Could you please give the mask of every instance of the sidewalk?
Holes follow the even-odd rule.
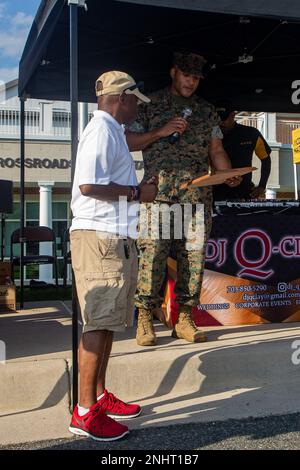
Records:
[[[300,323],[283,323],[279,324],[205,328],[209,342],[202,344],[191,344],[171,338],[170,331],[160,324],[155,325],[159,340],[157,347],[145,348],[137,346],[134,336],[134,329],[130,329],[125,333],[116,336],[108,372],[108,388],[125,400],[139,402],[143,407],[143,415],[126,423],[132,428],[143,428],[177,423],[202,422],[289,413],[300,411],[299,391],[300,381],[300,365],[293,365],[291,358],[294,351],[292,344],[294,340],[300,339]],[[7,444],[68,437],[72,437],[67,431],[70,418],[71,332],[70,303],[57,301],[44,303],[26,304],[24,310],[12,314],[0,315],[0,339],[7,344],[7,365],[0,365],[0,444]]]

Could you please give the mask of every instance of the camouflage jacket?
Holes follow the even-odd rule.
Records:
[[[179,141],[174,144],[169,143],[168,138],[163,138],[153,143],[143,151],[145,174],[146,179],[156,174],[159,179],[159,189],[156,200],[171,203],[211,203],[211,187],[180,190],[180,184],[207,173],[209,165],[208,158],[208,149],[213,129],[219,124],[220,120],[213,106],[203,99],[195,95],[189,98],[173,96],[168,88],[149,94],[152,103],[139,106],[137,122],[129,129],[136,132],[146,132],[162,126],[172,118],[181,115],[184,108],[188,106],[192,109],[192,115],[187,119],[188,123],[187,129],[181,137]]]

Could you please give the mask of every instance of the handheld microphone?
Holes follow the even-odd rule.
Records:
[[[174,132],[174,133],[170,135],[168,139],[169,143],[173,144],[177,142],[178,141],[180,137],[180,133],[178,132]],[[189,107],[185,107],[187,108],[184,108],[181,114],[181,116],[183,119],[187,119],[192,113],[192,109]]]

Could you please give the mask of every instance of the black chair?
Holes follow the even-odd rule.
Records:
[[[69,264],[71,264],[71,253],[69,244],[70,240],[69,228],[64,232],[63,237],[62,244],[63,264],[63,271],[62,275],[63,279],[63,287],[66,288],[67,286],[67,269]]]
[[[55,276],[55,283],[58,288],[58,268],[57,263],[56,240],[54,231],[51,228],[43,226],[32,226],[24,227],[24,241],[25,245],[31,242],[52,242],[53,246],[53,255],[39,255],[41,254],[25,255],[23,258],[23,265],[34,265],[51,264],[54,266]],[[12,268],[12,280],[14,280],[14,267],[20,265],[20,256],[14,256],[14,245],[20,244],[20,229],[17,229],[12,233],[11,238],[11,251],[10,249]]]

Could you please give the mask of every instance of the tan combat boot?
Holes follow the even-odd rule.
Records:
[[[183,339],[189,342],[206,342],[206,337],[203,331],[199,330],[195,325],[192,318],[192,310],[186,306],[179,306],[179,314],[177,322],[174,328],[172,333],[172,337]]]
[[[150,310],[143,309],[139,309],[138,316],[138,320],[137,331],[136,336],[137,344],[141,346],[151,346],[156,345],[156,337],[153,326],[153,318],[152,314]]]

